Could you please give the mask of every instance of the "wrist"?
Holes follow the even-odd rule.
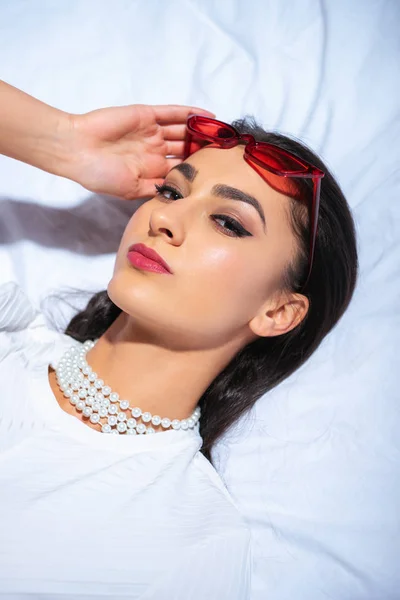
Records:
[[[70,179],[75,180],[74,174],[77,150],[76,145],[76,132],[74,119],[75,115],[62,111],[58,110],[54,115],[54,125],[52,129],[52,133],[48,138],[43,153],[43,160],[46,166],[41,168],[56,175]]]
[[[71,160],[71,117],[68,113],[55,108],[4,82],[0,81],[0,153],[57,175],[68,176],[68,165]]]

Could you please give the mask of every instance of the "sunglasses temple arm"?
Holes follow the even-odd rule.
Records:
[[[310,236],[309,259],[309,264],[307,277],[305,282],[302,287],[304,288],[307,284],[309,280],[311,273],[314,257],[315,246],[319,211],[321,181],[320,176],[313,179],[313,200],[311,209],[310,222]]]

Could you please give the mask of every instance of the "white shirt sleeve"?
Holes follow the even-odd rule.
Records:
[[[14,282],[8,282],[0,286],[0,363],[9,353],[22,350],[32,359],[34,358],[36,351],[41,351],[36,341],[47,342],[52,345],[60,339],[60,333],[47,327],[46,319],[44,314],[39,308],[35,307],[31,301],[19,285]]]
[[[0,331],[5,332],[14,332],[26,329],[34,320],[37,316],[38,312],[33,306],[20,286],[12,281],[0,285]]]
[[[159,600],[164,597],[170,600],[221,600],[225,599],[234,600],[249,600],[250,595],[252,560],[250,533],[244,530],[210,538],[207,542],[188,552],[184,560],[179,563],[176,567],[160,580],[156,581],[140,598],[140,600]]]

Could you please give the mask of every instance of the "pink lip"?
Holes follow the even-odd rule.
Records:
[[[161,273],[172,273],[172,271],[167,263],[159,256],[157,252],[141,243],[131,245],[128,251],[127,258],[133,265],[146,270]]]

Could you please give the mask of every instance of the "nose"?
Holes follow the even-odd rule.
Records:
[[[185,221],[183,202],[178,206],[179,199],[172,202],[159,206],[153,209],[150,215],[149,222],[149,226],[150,230],[153,235],[161,235],[166,237],[176,245],[180,245],[184,239],[185,229],[184,221]]]

